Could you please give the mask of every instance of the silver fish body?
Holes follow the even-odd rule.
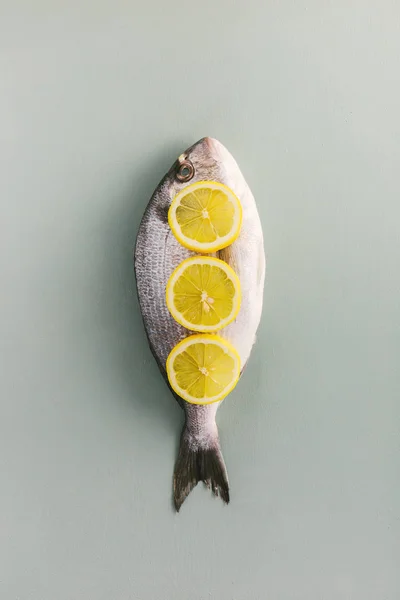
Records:
[[[191,333],[173,319],[166,306],[165,293],[168,280],[173,270],[185,259],[196,254],[181,245],[174,236],[168,224],[168,211],[172,200],[177,193],[190,183],[204,180],[221,182],[233,190],[242,204],[243,217],[240,235],[232,245],[218,252],[216,256],[225,261],[236,271],[241,283],[242,301],[240,311],[235,321],[219,332],[220,336],[230,341],[239,353],[243,370],[249,358],[261,317],[265,271],[265,261],[262,228],[254,198],[234,158],[220,142],[211,138],[204,138],[184,152],[174,164],[156,189],[146,209],[138,233],[135,251],[135,269],[139,301],[147,337],[153,354],[163,375],[167,380],[165,366],[168,355],[174,346]],[[206,406],[190,404],[175,396],[185,412],[185,424],[182,434],[181,445],[174,473],[174,494],[175,504],[177,511],[193,487],[201,480],[226,502],[229,502],[229,487],[227,473],[220,447],[215,417],[220,402]],[[191,166],[190,181],[181,181],[180,175],[186,164]]]

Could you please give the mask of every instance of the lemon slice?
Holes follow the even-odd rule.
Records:
[[[171,314],[176,321],[189,330],[201,332],[212,332],[220,330],[235,319],[239,311],[241,298],[239,278],[228,264],[216,258],[204,256],[197,256],[184,260],[174,271],[168,281],[166,291],[166,303]]]
[[[185,247],[200,253],[210,253],[226,247],[233,243],[239,234],[242,220],[242,208],[239,200],[230,188],[221,183],[210,181],[200,181],[186,187],[176,195],[171,204],[168,215],[169,224],[177,240]]]
[[[186,338],[174,347],[168,357],[166,365],[167,373],[170,384],[174,391],[182,398],[191,404],[210,404],[221,400],[231,392],[238,380],[240,373],[240,358],[234,347],[227,341],[216,335],[200,334]]]

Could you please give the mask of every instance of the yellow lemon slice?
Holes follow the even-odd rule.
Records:
[[[221,400],[230,393],[238,381],[240,373],[240,358],[234,347],[227,341],[216,335],[200,334],[186,338],[174,347],[168,357],[166,365],[167,373],[170,384],[174,391],[182,398],[191,404],[210,404]]]
[[[226,247],[233,243],[239,234],[242,220],[242,208],[239,200],[230,188],[221,183],[210,181],[200,181],[186,187],[176,195],[171,204],[168,215],[169,224],[176,238],[183,246],[200,253],[210,253]]]
[[[241,298],[239,278],[228,264],[216,258],[204,256],[197,256],[184,260],[174,271],[168,281],[166,291],[166,303],[171,314],[176,321],[189,330],[201,332],[213,332],[221,329],[234,320],[239,312]]]

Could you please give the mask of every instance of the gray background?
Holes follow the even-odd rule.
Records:
[[[400,447],[399,307],[400,9],[397,1],[239,1],[167,2],[0,1],[0,160],[1,236],[0,599],[9,600],[399,600],[400,596]],[[167,389],[147,347],[136,298],[131,252],[143,209],[160,178],[184,148],[206,134],[219,138],[236,157],[257,199],[264,229],[268,261],[264,312],[257,345],[244,378],[219,413],[219,425],[232,488],[232,503],[226,508],[199,485],[176,516],[171,507],[171,476],[183,416]]]

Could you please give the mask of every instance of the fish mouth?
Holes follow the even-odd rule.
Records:
[[[201,140],[201,142],[202,142],[206,145],[211,153],[212,153],[221,146],[221,143],[217,140],[214,138],[210,137],[206,137]]]
[[[189,157],[187,156],[200,146],[203,146],[206,151],[211,154],[215,154],[221,147],[222,145],[219,141],[214,138],[206,136],[202,138],[189,147],[183,152],[181,156]]]

